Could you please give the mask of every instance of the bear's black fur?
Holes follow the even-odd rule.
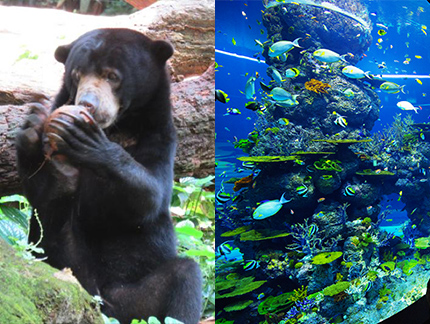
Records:
[[[60,269],[68,266],[86,290],[93,295],[100,295],[104,302],[102,309],[105,314],[117,318],[122,323],[129,323],[131,319],[155,316],[161,320],[168,315],[187,324],[195,324],[199,321],[201,304],[201,281],[199,268],[194,261],[177,257],[175,237],[169,210],[172,188],[175,135],[171,112],[169,79],[165,70],[165,62],[173,53],[172,46],[163,41],[154,41],[137,32],[126,29],[98,29],[85,34],[69,45],[59,47],[54,54],[57,60],[65,64],[64,82],[51,110],[67,105],[85,105],[93,117],[89,122],[86,116],[73,116],[73,122],[58,119],[51,122],[57,131],[53,134],[43,134],[43,126],[50,112],[39,104],[33,104],[29,116],[16,138],[18,168],[26,195],[37,213],[43,227],[43,246],[49,264]],[[54,140],[58,148],[55,154],[61,154],[78,171],[73,173],[77,178],[76,185],[69,186],[59,178],[51,159],[45,157],[43,140],[47,138]],[[42,234],[40,228],[33,215],[29,241],[36,243]],[[128,138],[122,146],[114,142],[115,138]]]

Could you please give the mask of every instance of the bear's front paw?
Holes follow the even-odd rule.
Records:
[[[41,148],[41,142],[44,124],[48,117],[49,113],[49,109],[43,105],[38,103],[33,103],[28,105],[29,109],[29,114],[24,123],[21,129],[17,134],[15,143],[18,149],[23,149],[30,154],[36,151],[40,152]]]
[[[105,153],[109,151],[113,143],[110,142],[100,127],[91,115],[83,108],[76,111],[62,111],[59,115],[49,119],[48,125],[45,129],[46,136],[48,139],[52,149],[57,154],[65,154],[72,162],[79,163],[93,163],[97,164],[101,161],[105,159]]]

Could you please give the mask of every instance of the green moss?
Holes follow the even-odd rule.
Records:
[[[224,311],[229,312],[233,311],[237,311],[242,310],[246,308],[251,304],[254,302],[251,300],[247,300],[245,301],[241,301],[237,303],[229,305],[224,308]]]
[[[370,270],[367,274],[367,278],[371,281],[375,281],[377,278],[377,271]]]
[[[233,143],[235,148],[240,148],[245,153],[249,153],[254,146],[255,146],[255,142],[252,141],[248,139],[241,139],[238,141]]]
[[[302,285],[301,288],[296,289],[292,292],[294,293],[288,298],[293,302],[302,301],[308,296],[307,293],[308,286],[304,287],[306,286]]]
[[[221,319],[219,318],[218,320],[217,318],[215,323],[218,324],[234,324],[234,321],[233,320],[229,321],[231,320],[226,320],[221,318]]]
[[[57,270],[42,262],[30,262],[15,255],[16,251],[7,245],[5,241],[0,240],[0,289],[1,293],[0,304],[0,323],[52,323],[52,314],[59,314],[63,315],[63,321],[71,323],[103,323],[102,317],[90,295],[78,284],[76,280],[69,272]]]
[[[351,283],[346,281],[342,281],[327,287],[323,290],[324,295],[329,296],[333,296],[342,292],[349,288],[350,284]]]
[[[240,161],[246,162],[263,163],[276,162],[280,162],[293,161],[297,159],[297,156],[249,156],[247,157],[242,157],[236,158]]]
[[[288,233],[271,230],[260,230],[258,231],[254,230],[250,230],[252,231],[245,232],[240,234],[240,240],[243,241],[258,241],[272,239],[280,238],[285,237],[290,235],[292,234],[288,232]]]
[[[395,262],[390,261],[388,262],[382,263],[380,266],[382,270],[386,271],[387,272],[393,271],[394,270],[396,266]]]
[[[277,313],[282,312],[289,308],[294,303],[289,299],[293,292],[288,292],[277,296],[271,296],[267,297],[264,301],[259,304],[258,308],[258,312],[260,315],[264,315],[270,313]]]
[[[317,255],[312,258],[312,263],[317,265],[321,265],[330,263],[335,260],[342,256],[343,253],[341,252],[324,252]]]

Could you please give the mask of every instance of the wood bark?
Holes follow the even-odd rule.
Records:
[[[95,28],[110,27],[123,27],[138,30],[152,38],[168,40],[175,46],[175,53],[169,63],[172,80],[172,99],[174,110],[174,117],[178,132],[178,146],[175,170],[175,177],[191,176],[202,177],[214,173],[214,117],[215,113],[214,92],[214,0],[186,0],[182,1],[160,0],[153,5],[129,16],[109,17],[84,16],[50,9],[40,9],[9,7],[0,7],[0,42],[8,45],[8,49],[0,63],[0,196],[21,192],[20,182],[17,174],[14,141],[15,135],[27,114],[26,103],[39,102],[51,103],[61,84],[63,66],[55,60],[53,54],[57,46],[69,43],[85,32]]]

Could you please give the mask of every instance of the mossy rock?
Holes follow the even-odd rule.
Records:
[[[371,139],[364,139],[360,140],[350,139],[341,139],[337,140],[325,139],[320,139],[318,140],[313,140],[311,141],[320,142],[324,142],[332,144],[350,144],[361,143],[370,142],[373,140]]]
[[[237,303],[229,305],[224,308],[224,311],[229,312],[242,310],[246,308],[251,304],[254,302],[251,300],[247,300],[245,301],[241,301]]]
[[[338,294],[344,291],[350,287],[350,282],[345,281],[341,281],[325,288],[324,289],[323,291],[324,295],[329,296],[333,296]]]
[[[342,256],[343,253],[341,252],[324,252],[317,255],[312,258],[312,263],[316,265],[322,265],[330,263]]]
[[[104,322],[97,304],[90,295],[86,292],[72,275],[70,271],[65,270],[61,271],[53,268],[43,262],[37,261],[29,261],[15,255],[16,251],[0,238],[0,285],[1,296],[0,301],[0,323],[65,323],[100,324]]]
[[[274,239],[284,237],[291,235],[291,233],[287,232],[282,232],[270,230],[262,230],[258,231],[254,230],[251,230],[251,231],[240,234],[240,240],[243,241],[259,241],[263,240]]]
[[[226,232],[221,234],[220,236],[223,237],[229,237],[237,235],[245,232],[251,228],[251,226],[244,226],[237,228],[231,231]]]
[[[412,270],[418,263],[418,261],[414,259],[410,259],[412,260],[405,260],[398,263],[398,267],[402,269],[403,273],[407,275],[408,276],[412,274]]]
[[[237,158],[239,161],[248,162],[261,163],[278,162],[282,162],[293,161],[297,159],[297,156],[246,156]]]

